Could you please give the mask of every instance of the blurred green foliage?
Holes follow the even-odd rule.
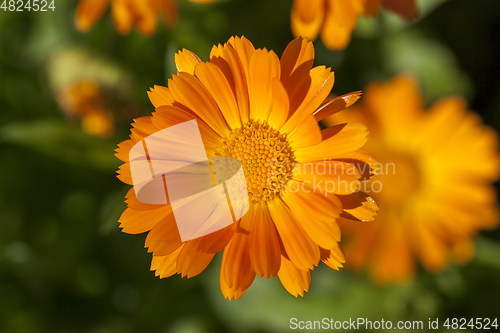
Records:
[[[303,298],[295,299],[284,290],[277,279],[266,281],[259,278],[241,300],[229,302],[221,295],[218,283],[220,256],[198,277],[187,280],[177,276],[160,281],[149,269],[151,255],[143,248],[145,235],[128,236],[119,231],[117,220],[125,206],[123,199],[128,188],[114,177],[119,162],[113,155],[116,144],[127,138],[132,116],[145,115],[153,111],[145,92],[155,84],[164,84],[175,70],[173,57],[177,49],[188,48],[206,60],[212,45],[225,42],[231,35],[245,35],[258,47],[273,49],[280,55],[292,37],[289,26],[290,1],[244,0],[223,0],[206,6],[179,0],[181,22],[170,32],[161,26],[153,37],[147,38],[134,32],[125,37],[117,35],[108,14],[88,34],[80,34],[72,27],[76,1],[56,1],[56,12],[0,12],[0,332],[156,332],[189,333],[216,332],[289,332],[289,319],[294,317],[304,320],[320,320],[324,317],[340,320],[361,317],[377,320],[423,320],[453,317],[498,317],[498,300],[500,296],[500,231],[484,232],[478,241],[476,260],[464,267],[451,266],[435,276],[422,271],[412,283],[389,287],[376,287],[363,275],[356,275],[346,270],[335,273],[321,266],[313,274],[310,292]],[[335,94],[362,89],[372,79],[387,79],[401,71],[413,71],[420,79],[424,95],[429,103],[449,94],[463,94],[491,127],[500,128],[500,2],[492,0],[424,0],[422,17],[408,25],[388,14],[362,20],[347,51],[329,52],[320,41],[316,42],[316,63],[331,66],[336,72]],[[122,68],[132,79],[133,85],[129,98],[138,107],[134,114],[117,115],[117,133],[112,138],[103,139],[87,135],[76,122],[68,121],[56,102],[50,83],[49,60],[55,52],[75,44]]]

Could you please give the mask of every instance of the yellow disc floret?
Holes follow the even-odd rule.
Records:
[[[225,139],[222,146],[216,154],[219,156],[226,156],[236,158],[242,163],[249,195],[249,199],[255,202],[266,201],[270,201],[281,194],[285,184],[291,179],[293,173],[292,171],[296,163],[293,151],[288,142],[286,136],[271,127],[265,122],[249,120],[242,128],[234,129]]]

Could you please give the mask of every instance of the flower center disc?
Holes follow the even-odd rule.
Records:
[[[234,129],[223,142],[223,146],[221,147],[216,155],[236,158],[242,163],[249,195],[249,199],[255,202],[266,201],[270,201],[281,194],[284,186],[293,175],[292,171],[296,163],[294,155],[285,135],[281,134],[264,122],[250,120],[242,128]]]

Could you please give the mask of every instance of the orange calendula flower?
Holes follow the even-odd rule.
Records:
[[[414,81],[408,77],[400,76],[385,84],[378,83],[369,86],[364,97],[364,104],[353,108],[349,114],[338,114],[324,121],[331,126],[339,121],[354,120],[363,122],[370,129],[370,139],[366,149],[378,157],[380,164],[376,175],[366,189],[377,201],[381,212],[374,223],[360,225],[347,223],[341,223],[348,241],[344,247],[349,265],[355,268],[366,267],[376,282],[387,283],[406,281],[414,275],[416,259],[429,271],[442,270],[450,260],[463,264],[473,256],[473,237],[480,229],[498,226],[498,214],[495,191],[490,183],[498,178],[500,171],[497,135],[493,130],[482,125],[478,116],[468,111],[465,101],[457,97],[444,99],[434,104],[428,112],[424,112],[421,97]]]
[[[177,5],[176,0],[80,0],[77,9],[75,19],[75,25],[77,29],[83,32],[87,31],[93,27],[96,22],[100,20],[107,8],[110,1],[111,3],[111,10],[114,23],[116,28],[120,34],[125,35],[129,33],[134,24],[140,33],[147,35],[151,35],[155,33],[159,15],[163,16],[167,25],[171,26],[175,25],[177,18]],[[191,0],[191,1],[203,3],[213,2],[217,0]]]
[[[156,86],[148,94],[157,111],[153,115],[136,119],[130,139],[119,144],[117,155],[124,163],[120,168],[118,177],[125,183],[133,185],[131,169],[136,160],[130,158],[130,152],[137,143],[146,145],[148,135],[196,119],[207,155],[211,159],[227,156],[241,162],[247,189],[244,193],[249,203],[247,213],[237,221],[234,217],[236,209],[233,202],[231,224],[220,230],[186,241],[182,240],[171,204],[146,204],[140,201],[132,187],[127,196],[128,207],[120,218],[122,231],[133,234],[148,232],[145,245],[153,255],[151,268],[162,278],[178,273],[189,278],[202,273],[218,251],[223,251],[220,279],[222,294],[229,299],[242,297],[257,275],[266,278],[278,276],[286,290],[296,297],[308,290],[311,279],[310,273],[321,260],[336,271],[345,261],[339,245],[340,233],[336,220],[340,215],[355,220],[372,221],[378,207],[370,197],[359,191],[360,181],[370,177],[374,160],[370,154],[359,150],[366,142],[366,126],[352,123],[342,124],[321,130],[318,121],[349,106],[359,98],[359,93],[348,94],[323,104],[333,87],[334,75],[326,66],[313,67],[314,49],[311,42],[299,37],[290,43],[280,59],[273,51],[257,49],[244,37],[232,37],[226,44],[213,47],[209,61],[205,62],[188,50],[178,52],[175,59],[178,72],[168,83],[168,87]],[[168,151],[178,149],[177,145],[163,146],[159,144],[153,149]],[[215,207],[207,213],[208,218],[216,211]],[[197,178],[193,176],[191,185],[195,187]]]
[[[383,6],[409,20],[413,18],[419,13],[416,5],[415,0],[304,0],[294,0],[291,15],[291,23],[292,31],[295,36],[302,36],[315,40],[321,32],[321,37],[326,47],[330,49],[337,50],[343,49],[349,44],[352,32],[356,26],[359,14],[368,16],[377,14],[383,4]]]

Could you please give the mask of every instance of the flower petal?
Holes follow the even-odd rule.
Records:
[[[366,194],[362,192],[357,192],[352,194],[344,195],[338,195],[338,199],[341,201],[344,212],[341,217],[358,221],[373,221],[379,209],[377,205],[373,199]]]
[[[128,6],[127,1],[123,0],[113,0],[112,9],[112,15],[115,27],[118,32],[123,35],[127,35],[130,31],[134,22],[134,18],[132,14],[133,14]]]
[[[85,32],[91,29],[97,21],[99,21],[103,15],[108,5],[108,0],[80,0],[77,7],[76,11],[75,20],[75,24],[76,28],[80,31]]]
[[[322,138],[321,131],[319,126],[316,120],[313,115],[308,115],[304,120],[288,137],[289,141],[295,149],[303,148],[316,145],[322,142]]]
[[[307,94],[303,99],[297,109],[293,109],[294,103],[292,102],[297,101],[297,95],[295,94],[290,96],[291,106],[291,112],[293,112],[288,120],[280,130],[284,133],[289,133],[303,122],[306,117],[311,114],[321,105],[332,89],[334,82],[334,73],[331,72],[330,68],[326,68],[323,66],[314,67],[310,72],[310,85],[308,88]]]
[[[253,269],[258,276],[267,278],[274,277],[278,272],[280,267],[281,257],[281,250],[276,229],[268,209],[264,204],[260,203],[261,204],[255,204],[255,209],[251,217],[252,221],[250,228],[249,241],[249,255],[251,264]]]
[[[229,131],[226,123],[214,100],[203,84],[193,76],[182,72],[177,75],[174,75],[172,80],[169,80],[169,88],[175,101],[174,105],[180,104],[186,107],[198,116],[217,132],[221,136],[227,135]]]
[[[349,123],[345,124],[336,125],[322,131],[323,137],[323,141],[317,145],[305,148],[298,149],[295,153],[296,159],[301,163],[327,159],[331,158],[358,150],[367,142],[367,133],[365,125],[354,123]]]
[[[345,48],[349,43],[351,39],[351,34],[355,27],[357,22],[358,14],[352,1],[338,0],[327,0],[327,12],[321,35],[323,42],[327,48],[335,50],[340,50]]]
[[[175,55],[175,64],[178,72],[186,72],[190,74],[194,75],[194,71],[196,66],[201,63],[202,63],[202,60],[194,53],[186,49],[181,50],[183,51],[178,51]]]
[[[176,267],[178,258],[180,253],[184,246],[183,245],[169,255],[161,256],[157,256],[153,255],[150,271],[155,271],[155,276],[160,276],[160,278],[166,278],[171,276],[177,273]]]
[[[173,252],[180,247],[183,243],[181,240],[177,225],[175,219],[174,214],[169,214],[158,222],[151,230],[148,234],[146,238],[145,245],[148,249],[148,252],[153,252],[154,255],[162,256],[167,255]]]
[[[284,288],[292,295],[296,297],[299,295],[303,297],[305,292],[309,290],[311,280],[310,271],[308,270],[299,270],[295,264],[284,257],[282,257],[281,262],[281,266],[279,271],[278,276]]]
[[[144,210],[139,211],[134,209],[128,208],[124,211],[119,219],[120,225],[123,232],[131,234],[137,234],[149,231],[153,229],[159,222],[166,218],[171,218],[172,212],[172,207],[169,205],[158,205],[158,208],[144,211]]]
[[[272,85],[272,107],[270,115],[268,120],[268,124],[275,129],[281,128],[288,118],[290,102],[289,103],[288,94],[279,79],[273,78],[271,83]]]
[[[150,100],[153,105],[157,108],[164,105],[171,105],[174,103],[174,99],[171,94],[169,89],[166,87],[155,85],[153,89],[152,87],[147,93]]]
[[[224,251],[222,260],[220,277],[221,289],[225,297],[230,300],[234,297],[236,299],[243,295],[250,285],[252,284],[255,277],[255,273],[251,264],[249,252],[249,232],[252,221],[249,216],[248,212],[241,220],[234,237]]]
[[[239,109],[241,121],[244,123],[248,122],[249,118],[249,101],[246,75],[243,66],[236,50],[230,45],[226,44],[223,48],[220,44],[217,48],[213,48],[210,57],[210,62],[213,63],[221,69],[232,89],[233,93],[236,97]]]
[[[275,199],[267,203],[272,217],[287,254],[290,259],[299,269],[306,270],[312,269],[319,263],[319,248],[304,231],[290,210],[282,200],[276,197]]]
[[[150,135],[160,130],[153,124],[152,120],[153,116],[146,116],[142,117],[136,118],[132,124],[133,128],[131,130],[131,134],[130,136],[133,141],[138,142]]]
[[[191,240],[185,243],[179,255],[177,262],[176,268],[183,278],[184,277],[191,278],[201,273],[209,264],[212,260],[216,253],[208,253],[201,250],[198,243]]]
[[[318,122],[332,115],[349,107],[355,103],[360,98],[362,93],[361,91],[357,91],[333,98],[319,107],[313,114],[315,118]]]
[[[210,93],[214,99],[231,129],[238,128],[242,126],[239,114],[238,106],[232,90],[226,78],[221,70],[215,65],[211,63],[203,63],[196,67],[195,75],[204,85]]]
[[[267,120],[272,107],[272,78],[280,78],[280,63],[276,54],[272,51],[268,51],[265,49],[257,49],[251,56],[249,64],[249,74],[247,77],[248,88],[250,107],[250,119],[257,120]]]
[[[327,256],[324,257],[322,256],[321,260],[330,268],[338,271],[343,265],[345,262],[345,257],[343,252],[339,245],[338,244],[331,250],[324,250],[327,252]]]
[[[326,9],[324,0],[294,0],[291,13],[291,27],[293,35],[298,37],[299,36],[306,37],[311,40],[315,40],[317,37],[324,19]]]
[[[327,222],[320,220],[315,216],[310,213],[311,209],[314,209],[311,204],[305,207],[300,204],[304,204],[300,195],[296,195],[296,193],[288,193],[283,196],[283,200],[290,209],[291,213],[295,216],[300,225],[310,238],[313,241],[321,247],[325,249],[334,249],[338,241],[340,241],[340,229],[334,220]],[[315,195],[310,193],[309,193],[309,198]],[[320,195],[316,195],[314,199],[321,197]]]
[[[390,226],[386,226],[381,231],[384,235],[383,240],[380,238],[375,247],[371,263],[371,274],[374,280],[379,283],[391,283],[408,281],[413,275],[415,270],[415,266],[411,251],[409,239],[406,234],[400,221],[393,221],[397,223],[390,223]]]

